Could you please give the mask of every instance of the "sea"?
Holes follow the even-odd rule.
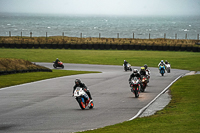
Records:
[[[15,13],[0,13],[0,36],[30,36],[31,31],[33,37],[59,36],[80,37],[86,38],[87,37],[115,38],[129,38],[150,39],[158,38],[181,39],[199,39],[200,29],[200,16],[109,16],[71,15],[49,14],[37,14]]]

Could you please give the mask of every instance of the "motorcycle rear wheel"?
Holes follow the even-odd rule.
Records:
[[[78,102],[81,109],[84,110],[85,108],[85,102],[84,104],[80,98],[77,98],[77,102]]]

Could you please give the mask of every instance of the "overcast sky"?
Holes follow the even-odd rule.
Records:
[[[0,0],[0,12],[5,12],[28,13],[45,13],[53,14],[51,13],[58,14],[78,14],[83,15],[81,14],[110,15],[200,15],[200,0]]]

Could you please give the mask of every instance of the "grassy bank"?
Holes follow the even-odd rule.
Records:
[[[146,132],[151,133],[199,133],[200,131],[200,111],[199,113],[200,107],[200,103],[199,105],[200,97],[199,98],[200,90],[200,86],[199,82],[195,82],[200,80],[200,75],[194,75],[192,76],[187,76],[182,78],[175,83],[170,87],[172,98],[171,102],[162,110],[157,112],[155,115],[143,118],[137,118],[131,121],[125,122],[111,126],[108,126],[103,128],[90,131],[86,131],[85,133],[120,133],[124,132],[127,133],[142,133]]]
[[[27,60],[19,59],[2,58],[1,58],[0,59],[0,71],[20,71],[25,70],[23,71],[31,70],[35,70],[40,69],[47,70],[51,71],[51,69],[47,68],[46,67],[37,65]]]
[[[200,71],[200,63],[199,61],[200,57],[200,53],[196,52],[181,52],[159,51],[139,51],[131,50],[133,51],[123,50],[76,50],[54,49],[7,49],[1,48],[0,51],[0,57],[3,58],[15,58],[27,60],[34,62],[51,62],[58,58],[65,63],[72,63],[93,64],[118,65],[122,65],[124,60],[126,60],[133,66],[142,66],[146,64],[151,67],[157,67],[157,66],[161,59],[166,60],[168,60],[171,64],[172,68]]]
[[[32,82],[46,79],[59,77],[64,76],[74,75],[79,74],[91,73],[95,73],[96,72],[80,71],[63,70],[59,70],[53,69],[52,72],[37,72],[25,73],[21,73],[6,75],[1,75],[0,78],[0,88],[16,85]]]
[[[58,36],[53,36],[51,37],[10,37],[0,37],[0,43],[17,44],[58,44],[115,44],[122,45],[126,44],[135,45],[154,45],[171,46],[175,45],[176,46],[195,46],[195,43],[200,42],[197,40],[179,39],[164,39],[160,38],[156,39],[141,39],[123,38],[86,38],[70,37],[64,36],[66,37]]]

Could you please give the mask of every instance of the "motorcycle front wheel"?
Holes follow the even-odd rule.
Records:
[[[90,107],[88,108],[92,109],[94,106],[93,100],[90,104]]]
[[[134,93],[136,98],[140,97],[139,96],[139,93],[137,89],[137,87],[135,87],[135,89]]]

